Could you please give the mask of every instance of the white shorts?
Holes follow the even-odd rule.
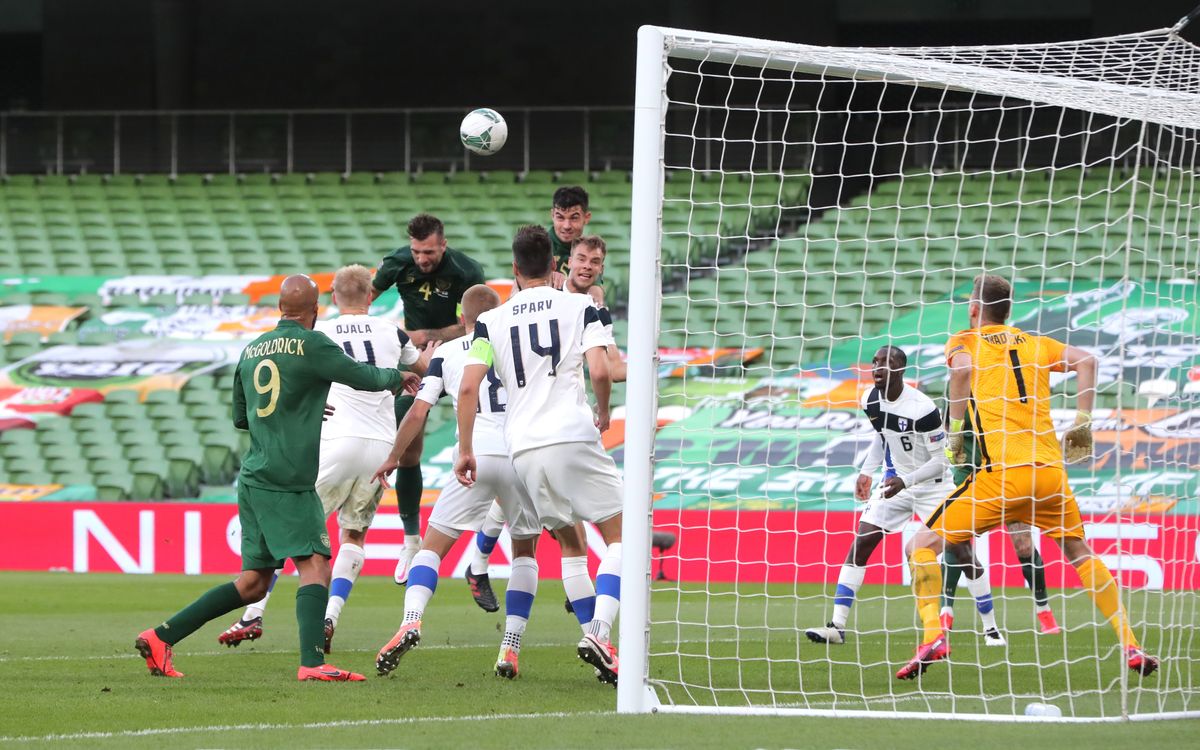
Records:
[[[552,530],[572,525],[580,519],[595,523],[604,521],[620,513],[623,506],[623,491],[622,480],[614,461],[597,442],[570,442],[526,450],[513,457],[513,466],[529,491],[540,517],[541,524]]]
[[[859,520],[877,527],[889,533],[901,530],[915,515],[924,523],[954,489],[954,484],[948,481],[923,483],[914,488],[907,488],[891,498],[884,499],[879,489],[874,492]]]
[[[316,483],[316,490],[327,516],[337,511],[339,529],[361,531],[368,529],[376,514],[383,490],[382,485],[371,480],[373,474],[388,457],[393,444],[380,440],[352,437],[341,437],[321,440],[319,471]]]
[[[446,481],[429,519],[429,524],[455,539],[462,531],[479,531],[494,499],[499,503],[509,524],[509,534],[515,539],[527,539],[540,535],[541,527],[534,504],[517,475],[508,456],[480,455],[476,457],[476,481],[472,487],[463,487],[452,473]],[[454,454],[457,460],[457,449]]]

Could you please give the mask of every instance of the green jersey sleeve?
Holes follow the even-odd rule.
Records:
[[[385,291],[394,285],[399,275],[400,269],[400,261],[393,255],[385,256],[378,267],[373,279],[373,287],[379,292]]]
[[[235,428],[242,430],[249,430],[249,423],[246,410],[247,406],[246,400],[242,385],[241,379],[240,368],[235,368],[233,380],[233,403],[232,420]]]
[[[313,348],[311,363],[315,375],[322,380],[340,383],[356,390],[369,391],[396,390],[403,382],[403,376],[398,369],[384,369],[361,363],[346,355],[344,351],[322,333],[309,339]]]

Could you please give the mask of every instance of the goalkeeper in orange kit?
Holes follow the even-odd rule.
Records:
[[[963,424],[970,424],[981,458],[980,467],[951,493],[907,546],[917,606],[925,634],[915,656],[896,674],[899,679],[912,679],[949,654],[949,644],[938,618],[943,576],[937,558],[947,544],[958,543],[1014,520],[1033,524],[1058,543],[1096,605],[1117,634],[1129,668],[1144,676],[1156,671],[1160,661],[1142,650],[1120,602],[1118,583],[1086,543],[1079,508],[1067,481],[1062,451],[1051,420],[1049,373],[1068,371],[1077,375],[1077,417],[1065,437],[1067,461],[1085,460],[1092,453],[1091,410],[1095,397],[1096,361],[1087,351],[1005,325],[1012,303],[1012,286],[1000,277],[982,275],[976,278],[969,305],[970,328],[952,336],[945,347],[950,370],[948,405],[950,424],[949,452],[953,464],[964,464]]]

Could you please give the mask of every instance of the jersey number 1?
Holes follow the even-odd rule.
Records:
[[[376,361],[372,343],[371,341],[363,341],[366,357],[365,362],[370,365],[374,366]],[[342,346],[346,354],[352,359],[356,359],[351,341],[344,341]]]
[[[529,348],[534,354],[551,358],[550,378],[556,376],[557,367],[561,360],[561,346],[558,319],[550,319],[549,324],[550,345],[546,347],[540,344],[538,332],[538,326],[535,322],[528,325],[530,341]],[[518,387],[526,387],[526,377],[523,360],[523,349],[521,343],[520,326],[511,326],[510,335],[513,353],[513,363]]]

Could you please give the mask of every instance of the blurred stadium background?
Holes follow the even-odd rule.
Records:
[[[509,275],[509,240],[518,225],[549,222],[550,196],[558,185],[583,185],[591,195],[591,230],[609,242],[605,279],[619,346],[625,343],[635,31],[643,23],[828,45],[929,45],[1038,42],[1103,36],[1173,23],[1194,1],[1130,3],[1101,0],[819,0],[815,2],[604,2],[573,6],[539,0],[510,4],[276,1],[88,0],[0,0],[0,526],[29,530],[24,544],[0,550],[2,569],[214,573],[235,570],[238,561],[224,538],[240,456],[248,440],[228,420],[230,366],[245,341],[274,324],[275,291],[286,273],[313,273],[327,291],[333,270],[349,262],[373,266],[405,240],[405,223],[422,210],[444,219],[449,245],[472,255],[501,286]],[[813,147],[778,155],[738,153],[738,127],[785,139],[804,123],[765,120],[750,108],[725,121],[698,121],[695,152],[668,154],[668,162],[706,170],[753,158],[778,167],[777,177],[668,180],[663,215],[664,299],[661,343],[675,358],[663,371],[663,402],[712,427],[717,440],[691,446],[686,428],[662,437],[679,449],[679,463],[722,463],[719,424],[733,417],[729,403],[696,417],[693,410],[714,395],[793,388],[808,407],[847,407],[840,380],[815,391],[767,378],[861,363],[861,343],[894,329],[919,334],[918,306],[946,302],[975,271],[929,273],[928,262],[941,258],[968,269],[981,266],[986,242],[930,242],[919,256],[894,243],[853,257],[835,247],[894,234],[912,195],[934,208],[919,226],[952,225],[957,235],[1028,235],[1027,218],[986,205],[998,194],[1037,201],[1037,186],[993,175],[1029,155],[932,149],[924,154],[871,155],[873,166],[900,174],[911,159],[959,178],[880,180],[838,168],[864,156],[854,148],[810,134]],[[1061,289],[1119,279],[1124,267],[1105,261],[1108,210],[1132,184],[1119,160],[1098,169],[1055,172],[1078,200],[1049,203],[1038,219],[1038,242],[1014,247],[1013,268],[1044,263]],[[509,120],[506,149],[489,159],[467,155],[456,138],[459,119],[474,106],[493,106]],[[454,428],[440,411],[431,424],[425,455],[428,504],[448,469]],[[828,439],[823,427],[787,437],[764,429],[758,449],[799,466]],[[1195,513],[1197,450],[1189,439],[1166,461],[1185,470],[1168,508]],[[393,503],[382,515],[368,572],[389,573],[399,535]],[[662,507],[683,509],[699,499],[733,502],[740,492],[678,481]],[[853,503],[793,489],[764,497],[767,504],[849,510]],[[1183,386],[1200,378],[1200,349],[1169,375]],[[1174,265],[1195,269],[1200,258],[1194,242],[1180,247]],[[1030,123],[963,123],[956,127],[1019,131]],[[1045,237],[1078,226],[1080,217],[1092,224],[1061,245]],[[372,311],[403,317],[392,291]],[[1045,154],[1045,164],[1080,162],[1065,151]],[[605,440],[619,457],[620,431]]]

